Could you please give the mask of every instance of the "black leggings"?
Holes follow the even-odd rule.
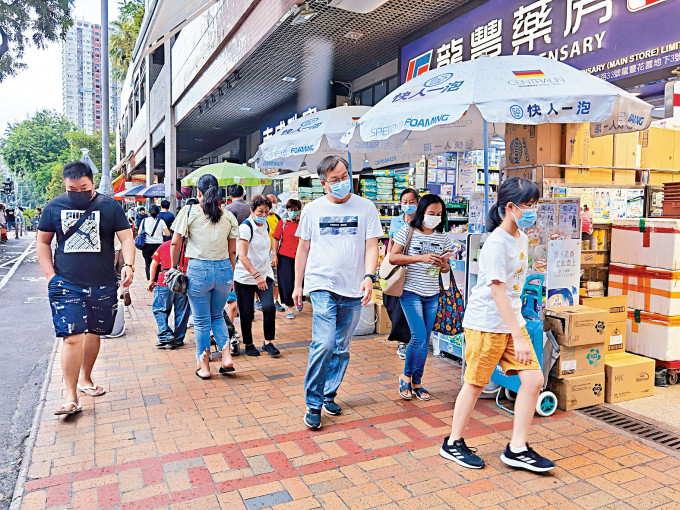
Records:
[[[242,339],[245,345],[253,345],[252,326],[254,318],[254,297],[257,292],[263,309],[263,323],[264,337],[266,341],[273,341],[275,337],[275,327],[276,311],[273,296],[273,281],[270,277],[265,279],[268,287],[265,291],[259,289],[257,285],[248,285],[234,282],[235,291],[237,296],[237,302],[239,313]]]
[[[159,248],[160,244],[154,244],[146,243],[142,249],[142,253],[145,261],[145,267],[147,280],[150,280],[150,268],[152,261],[152,257],[156,250]],[[161,271],[157,271],[157,275],[158,273]]]
[[[287,256],[279,255],[278,258],[278,272],[279,294],[280,299],[287,307],[294,307],[294,302],[292,296],[294,290],[295,280],[295,259]]]

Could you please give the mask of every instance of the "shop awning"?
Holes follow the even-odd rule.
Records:
[[[111,169],[111,172],[117,172],[121,170],[127,163],[133,155],[133,151],[130,151],[124,158]],[[127,172],[122,172],[125,173]]]
[[[299,171],[282,174],[269,176],[273,180],[284,180],[289,178],[306,177],[315,177],[306,170],[301,170]]]
[[[186,25],[218,1],[216,0],[157,0],[149,2],[148,11],[145,15],[140,32],[144,36],[138,40],[133,53],[136,60],[152,52]],[[137,56],[141,49],[142,54]]]

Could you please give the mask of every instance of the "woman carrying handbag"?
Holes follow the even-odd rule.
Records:
[[[439,305],[440,285],[440,272],[450,272],[448,258],[444,252],[452,247],[452,242],[443,230],[445,223],[445,204],[438,195],[426,195],[421,198],[413,219],[409,224],[403,226],[396,235],[390,256],[390,263],[406,268],[403,278],[403,292],[399,299],[411,332],[411,339],[407,347],[403,373],[399,378],[399,395],[409,401],[414,394],[419,400],[430,400],[430,394],[420,385],[427,356],[430,336],[435,322]]]

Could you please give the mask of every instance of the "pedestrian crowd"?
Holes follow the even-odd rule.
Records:
[[[307,297],[312,306],[312,329],[304,388],[305,408],[302,419],[311,430],[322,427],[322,412],[335,417],[344,411],[336,399],[350,360],[350,344],[363,307],[371,301],[379,255],[378,239],[384,234],[374,203],[353,193],[349,165],[342,157],[330,156],[321,161],[316,171],[327,194],[304,206],[293,198],[277,213],[278,197],[257,195],[246,203],[242,186],[230,186],[230,205],[221,198],[217,178],[207,173],[197,181],[197,195],[173,215],[168,201],[126,214],[112,198],[96,194],[90,168],[77,161],[64,166],[65,193],[48,203],[41,215],[37,238],[37,256],[47,279],[55,331],[64,341],[61,359],[66,389],[65,401],[54,414],[75,414],[82,410],[77,393],[99,396],[106,390],[91,379],[102,336],[111,335],[119,305],[134,277],[135,245],[142,251],[160,348],[183,347],[189,322],[193,321],[196,350],[196,377],[211,379],[211,342],[222,352],[218,373],[228,377],[238,377],[233,359],[242,353],[255,357],[264,352],[275,358],[282,355],[275,344],[277,311],[292,321]],[[485,463],[463,439],[474,407],[498,362],[507,374],[518,374],[522,383],[516,399],[513,435],[501,459],[508,465],[538,472],[551,470],[555,465],[529,447],[527,438],[543,377],[522,319],[520,295],[527,272],[527,236],[520,230],[535,223],[538,189],[531,181],[510,177],[499,187],[497,201],[487,217],[489,236],[479,255],[480,271],[477,285],[471,290],[463,323],[466,341],[464,385],[456,400],[451,432],[444,440],[439,454],[467,468],[481,469]],[[403,370],[395,380],[395,394],[406,400],[432,398],[423,385],[430,337],[438,311],[443,276],[450,272],[451,241],[444,231],[446,209],[441,197],[405,189],[400,196],[402,214],[391,221],[387,262],[404,270],[403,289],[384,299],[393,324],[389,339],[398,341],[397,355],[404,360]],[[256,311],[261,311],[264,341],[260,350],[254,343],[252,329]],[[239,315],[240,340],[233,325]],[[56,251],[50,248],[56,234]]]
[[[0,203],[0,243],[6,243],[13,232],[15,240],[26,234],[29,227],[25,224],[26,219],[24,213],[25,209],[21,206],[13,207],[4,203]],[[36,212],[39,217],[41,208],[37,208]]]

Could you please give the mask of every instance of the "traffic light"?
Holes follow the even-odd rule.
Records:
[[[10,178],[7,178],[3,184],[3,191],[6,195],[10,195],[12,193],[13,189],[13,184]]]

